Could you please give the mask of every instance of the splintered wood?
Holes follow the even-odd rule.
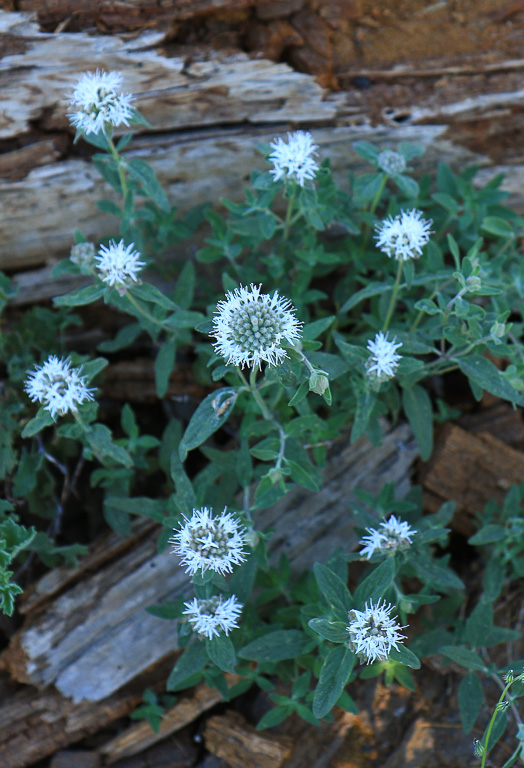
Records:
[[[95,204],[101,199],[117,200],[88,159],[70,158],[72,131],[67,116],[69,96],[79,75],[95,66],[102,70],[122,71],[125,91],[136,95],[136,104],[156,130],[134,139],[128,156],[144,158],[152,165],[171,202],[183,211],[201,203],[215,203],[223,197],[238,200],[251,171],[268,167],[256,147],[293,127],[312,130],[322,158],[329,157],[336,181],[346,186],[348,170],[358,172],[367,165],[351,148],[353,141],[368,140],[383,148],[407,141],[420,143],[427,149],[424,157],[417,160],[416,172],[430,171],[442,160],[460,168],[472,163],[488,166],[487,149],[476,143],[477,152],[470,151],[464,137],[465,126],[472,124],[481,135],[485,125],[496,132],[496,115],[511,112],[513,133],[522,130],[523,90],[489,93],[441,105],[431,99],[401,113],[384,109],[381,125],[374,125],[363,94],[355,102],[354,91],[332,92],[320,86],[314,77],[266,59],[251,57],[240,51],[223,53],[191,48],[191,56],[167,53],[163,32],[147,31],[134,37],[42,32],[26,13],[0,13],[0,50],[6,49],[0,64],[4,83],[0,108],[0,138],[7,140],[8,151],[0,157],[0,212],[1,268],[15,270],[39,265],[69,253],[75,226],[94,242],[115,234],[115,218],[99,211]],[[501,170],[508,170],[504,187],[512,193],[514,206],[524,207],[524,166],[516,164],[483,168],[478,180],[484,184]],[[120,14],[136,3],[119,3]],[[41,3],[41,10],[57,6],[51,3]],[[63,216],[64,199],[67,203],[68,217]],[[31,211],[31,226],[27,227],[27,211]]]
[[[206,748],[212,753],[226,761],[227,765],[231,768],[280,768],[285,759],[291,755],[293,745],[291,739],[262,733],[246,723],[242,716],[234,712],[229,712],[224,715],[213,716],[207,720],[204,735]]]
[[[453,424],[446,424],[440,432],[431,461],[427,463],[422,473],[422,484],[425,490],[425,507],[434,512],[444,501],[453,500],[458,504],[453,523],[454,529],[465,536],[470,536],[474,532],[472,517],[483,510],[488,500],[493,499],[500,504],[512,484],[524,482],[524,455],[486,432],[475,434],[470,433]]]

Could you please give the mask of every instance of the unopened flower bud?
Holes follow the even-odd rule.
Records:
[[[309,381],[309,390],[316,393],[316,394],[323,395],[329,387],[329,379],[327,375],[322,372],[315,372],[310,375]]]
[[[490,333],[491,337],[498,339],[503,338],[506,333],[506,324],[497,321],[490,327]]]
[[[96,253],[94,244],[90,242],[81,242],[73,245],[70,252],[70,260],[75,264],[81,267],[83,266],[88,267],[92,266],[94,263],[95,253]]]
[[[274,485],[280,481],[282,477],[281,471],[274,467],[270,469],[268,473],[267,473],[269,478],[273,484]]]
[[[466,280],[466,286],[469,292],[473,293],[478,291],[481,287],[481,280],[478,276],[470,275]]]
[[[385,173],[388,175],[392,175],[401,174],[406,168],[406,162],[404,156],[399,153],[392,150],[386,149],[379,153],[377,160],[378,167]]]

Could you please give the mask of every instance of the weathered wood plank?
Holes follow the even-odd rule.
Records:
[[[177,558],[167,551],[158,555],[154,535],[140,542],[121,557],[59,592],[47,605],[40,602],[38,611],[28,614],[26,625],[13,638],[10,646],[1,657],[1,663],[17,680],[42,687],[51,684],[74,702],[103,700],[176,649],[176,639],[172,624],[144,612],[147,606],[174,599],[181,593],[191,597],[189,578],[179,566]],[[325,560],[340,544],[350,551],[357,543],[349,510],[353,498],[352,489],[359,487],[374,491],[385,482],[396,482],[400,496],[408,490],[410,469],[418,453],[408,425],[401,424],[386,433],[381,446],[373,448],[365,438],[350,446],[340,446],[338,454],[334,449],[325,472],[326,486],[316,494],[296,488],[278,504],[257,514],[257,527],[263,530],[272,528],[275,532],[270,544],[273,557],[278,560],[281,552],[286,552],[296,573],[318,561]]]
[[[330,156],[337,180],[346,185],[347,171],[363,168],[362,160],[351,151],[351,142],[365,138],[381,147],[404,141],[417,141],[427,148],[426,156],[417,163],[417,171],[433,170],[438,159],[460,168],[474,161],[484,167],[478,179],[484,182],[501,170],[508,172],[505,186],[512,194],[512,205],[524,210],[523,164],[493,164],[487,156],[470,151],[465,145],[482,146],[479,136],[495,134],[500,121],[510,119],[512,132],[524,129],[523,90],[495,92],[443,104],[434,99],[403,111],[383,110],[384,125],[372,125],[366,98],[355,99],[351,91],[331,94],[308,75],[292,71],[288,66],[238,53],[196,53],[190,58],[165,55],[161,33],[149,31],[132,38],[63,33],[56,35],[41,32],[25,13],[0,13],[0,44],[8,50],[0,62],[0,82],[3,97],[0,106],[0,138],[12,140],[44,131],[63,138],[73,135],[67,119],[68,97],[79,74],[96,66],[101,69],[123,71],[126,91],[136,94],[136,105],[147,116],[158,134],[139,135],[130,154],[151,161],[172,202],[183,210],[206,201],[215,204],[221,197],[238,198],[252,168],[267,168],[255,147],[292,128],[312,129],[322,157]],[[58,158],[55,139],[38,139],[40,151],[31,150],[32,144],[10,151],[4,162],[4,181],[0,182],[0,268],[13,270],[34,266],[68,253],[75,225],[94,241],[115,234],[116,220],[97,211],[96,200],[113,197],[88,161],[67,154],[61,144]],[[31,209],[31,226],[27,227],[27,211]],[[65,203],[69,216],[62,216]]]

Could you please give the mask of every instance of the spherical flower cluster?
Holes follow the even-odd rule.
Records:
[[[430,227],[433,221],[423,219],[421,211],[414,209],[408,212],[403,211],[393,218],[391,216],[375,226],[376,233],[377,247],[389,257],[400,261],[418,258],[422,253],[422,247],[429,241],[431,232]]]
[[[368,341],[367,348],[371,353],[366,365],[368,375],[375,375],[380,381],[394,376],[400,360],[402,356],[396,353],[396,349],[402,346],[402,342],[396,343],[396,339],[389,341],[386,334],[381,331],[376,334],[375,339]]]
[[[71,111],[68,115],[73,126],[88,135],[92,133],[96,134],[104,130],[106,124],[117,126],[122,124],[129,126],[133,113],[131,105],[132,96],[119,92],[123,76],[118,72],[102,72],[98,71],[84,73],[77,82],[71,98]]]
[[[38,401],[49,411],[53,417],[77,410],[77,405],[89,400],[94,400],[91,390],[87,388],[84,378],[80,375],[81,369],[72,368],[69,360],[52,355],[42,366],[37,366],[34,371],[30,372],[24,387],[32,402]]]
[[[371,600],[368,606],[367,602],[364,611],[350,610],[349,615],[349,624],[346,628],[349,634],[349,647],[359,658],[361,662],[371,663],[378,659],[380,661],[386,661],[392,647],[398,650],[398,644],[406,637],[398,631],[404,629],[389,614],[393,607],[391,603],[387,605],[379,600],[375,606]]]
[[[401,521],[392,514],[388,520],[380,523],[379,530],[372,528],[365,528],[369,535],[364,536],[360,542],[364,546],[360,553],[366,556],[367,560],[371,558],[375,551],[381,552],[388,551],[394,552],[399,549],[408,548],[412,543],[411,539],[418,532],[405,521]]]
[[[137,275],[145,264],[140,259],[140,253],[134,250],[134,243],[129,244],[126,248],[122,239],[118,244],[112,239],[108,246],[101,245],[98,254],[95,258],[97,271],[101,280],[111,286],[125,287],[138,280]]]
[[[406,161],[403,155],[392,150],[386,149],[379,153],[377,160],[378,168],[388,175],[392,176],[397,174],[401,174],[406,168]]]
[[[94,244],[90,242],[82,242],[72,245],[70,253],[70,260],[77,265],[81,267],[90,267],[94,262],[96,252]]]
[[[230,631],[238,627],[237,620],[241,614],[243,606],[237,599],[233,594],[224,602],[221,595],[205,599],[194,598],[191,602],[183,603],[186,609],[182,612],[198,634],[211,640],[214,636],[218,637],[222,633],[228,635]]]
[[[228,364],[252,367],[259,366],[263,360],[270,365],[276,365],[288,355],[281,346],[283,338],[291,344],[300,337],[301,325],[294,315],[294,308],[288,300],[278,296],[276,290],[273,296],[260,293],[261,286],[252,285],[248,288],[242,286],[226,294],[226,300],[218,302],[216,316],[213,320],[213,334],[217,341],[213,344],[218,355],[226,358]]]
[[[226,512],[227,507],[219,516],[213,518],[211,509],[204,507],[200,510],[193,510],[193,514],[190,519],[184,518],[185,522],[179,530],[174,529],[175,533],[169,540],[174,546],[172,551],[181,557],[181,565],[186,566],[186,573],[193,575],[200,570],[201,574],[208,570],[212,570],[223,575],[232,572],[233,566],[244,562],[246,558],[243,548],[246,544],[246,532],[232,514]]]
[[[292,134],[288,133],[288,140],[287,144],[280,136],[270,144],[272,151],[268,159],[273,164],[273,168],[270,172],[276,182],[283,177],[296,181],[300,186],[304,186],[306,180],[313,180],[319,168],[314,158],[317,153],[318,146],[314,144],[310,132],[297,131]]]

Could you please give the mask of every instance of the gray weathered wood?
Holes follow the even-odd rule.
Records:
[[[513,193],[512,204],[523,209],[522,164],[495,165],[487,156],[472,153],[464,144],[464,126],[473,120],[480,134],[484,123],[493,134],[495,122],[511,116],[513,130],[522,129],[522,90],[488,93],[447,104],[420,104],[401,112],[391,110],[383,112],[384,125],[372,125],[364,97],[358,107],[350,92],[331,93],[320,87],[312,76],[292,71],[288,66],[238,53],[231,54],[203,52],[188,60],[182,56],[167,57],[163,52],[161,33],[148,31],[132,38],[63,33],[56,35],[41,32],[29,16],[21,13],[0,13],[0,41],[9,41],[8,54],[1,59],[2,99],[0,106],[0,138],[13,139],[38,129],[61,139],[72,132],[67,120],[68,97],[80,73],[94,68],[123,71],[125,90],[136,95],[136,104],[152,124],[157,135],[148,131],[134,140],[129,154],[150,160],[173,203],[183,210],[206,201],[216,204],[220,197],[239,198],[252,168],[268,167],[255,148],[294,127],[313,131],[322,158],[329,155],[337,180],[347,186],[347,171],[363,168],[362,160],[351,151],[352,142],[365,138],[381,147],[394,145],[400,141],[417,141],[427,148],[426,156],[417,162],[416,171],[434,170],[437,160],[445,160],[458,169],[475,161],[483,167],[484,181],[502,169],[507,171],[506,187]],[[75,226],[95,241],[116,233],[116,220],[97,211],[96,200],[114,197],[88,160],[71,157],[57,149],[60,142],[46,138],[40,154],[25,147],[10,151],[0,171],[0,268],[16,269],[40,265],[53,258],[68,255]]]
[[[51,684],[74,702],[103,700],[176,649],[176,634],[172,623],[153,617],[145,611],[145,607],[173,599],[181,593],[191,598],[191,587],[188,577],[170,552],[156,553],[155,534],[146,538],[121,557],[66,588],[46,604],[40,602],[38,611],[28,614],[26,624],[14,637],[1,662],[18,680],[42,687]],[[326,560],[333,551],[340,546],[349,551],[357,545],[351,512],[352,492],[357,486],[374,492],[386,482],[395,482],[400,496],[408,490],[410,469],[418,453],[408,425],[401,424],[386,433],[382,445],[373,448],[365,438],[333,451],[325,472],[326,485],[317,494],[298,489],[292,491],[277,505],[258,513],[256,523],[260,530],[275,529],[270,545],[272,556],[277,560],[282,552],[287,553],[295,573],[311,566],[314,562]]]

